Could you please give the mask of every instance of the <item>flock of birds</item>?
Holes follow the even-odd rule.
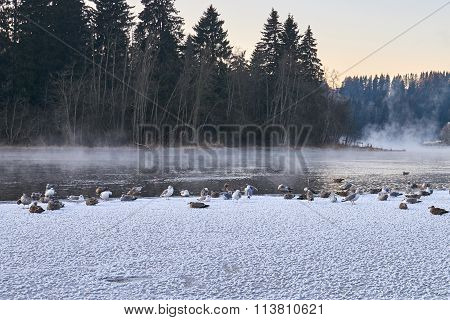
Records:
[[[340,202],[350,202],[353,206],[361,195],[366,193],[377,195],[378,201],[386,201],[390,198],[398,198],[403,196],[403,200],[400,202],[399,209],[407,210],[408,206],[422,202],[421,198],[429,196],[434,192],[429,183],[418,184],[414,183],[409,183],[405,193],[392,190],[387,187],[364,189],[356,186],[342,178],[337,178],[332,180],[336,187],[334,191],[323,191],[317,192],[310,187],[304,188],[303,192],[297,195],[292,188],[284,184],[279,185],[277,189],[283,196],[287,200],[295,199],[307,201],[313,201],[317,197],[329,199],[333,203],[338,202],[338,197],[342,197]],[[243,196],[250,198],[259,190],[252,185],[248,185],[244,188],[234,190],[226,183],[221,191],[211,191],[207,188],[202,189],[196,202],[189,202],[190,208],[209,208],[208,202],[213,198],[222,198],[225,200],[239,200]],[[55,186],[48,184],[44,193],[32,193],[30,196],[23,194],[16,204],[28,207],[30,213],[42,213],[46,211],[37,203],[45,203],[49,211],[59,210],[64,207],[64,203],[58,199],[56,195]],[[96,190],[97,197],[70,196],[65,200],[69,202],[84,203],[88,206],[94,206],[98,204],[99,200],[108,201],[113,195],[112,191],[106,187],[98,187]],[[121,195],[120,201],[136,201],[141,194],[143,187],[133,187],[125,193]],[[168,199],[173,196],[175,191],[171,185],[161,193],[160,197]],[[443,215],[449,212],[447,210],[431,206],[429,209],[431,214],[436,215]],[[189,190],[182,190],[179,196],[187,198],[193,195]],[[403,175],[408,175],[408,172],[403,172]]]

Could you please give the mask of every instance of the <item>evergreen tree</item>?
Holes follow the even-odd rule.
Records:
[[[253,66],[262,68],[268,75],[275,75],[277,70],[280,58],[281,44],[282,25],[279,21],[279,16],[277,11],[273,7],[268,19],[264,26],[264,30],[262,32],[262,36],[261,41],[257,43],[256,48],[252,56],[252,64]]]
[[[130,12],[131,8],[127,3],[126,0],[94,0],[96,7],[94,15],[95,24],[96,52],[97,54],[104,55],[105,51],[109,51],[111,56],[110,59],[114,59],[118,62],[123,61],[123,59],[126,54],[129,43],[129,34],[133,18]]]
[[[283,30],[280,36],[281,46],[281,51],[283,55],[287,55],[291,57],[296,62],[300,60],[300,54],[299,49],[301,36],[298,30],[298,26],[294,19],[292,15],[288,15],[288,17],[283,26]]]
[[[301,60],[301,70],[304,81],[308,83],[318,84],[323,81],[324,72],[323,71],[321,62],[317,55],[316,41],[313,36],[310,26],[309,25],[303,37],[299,47],[299,52]]]
[[[216,9],[211,5],[204,13],[199,22],[194,27],[195,34],[192,39],[194,50],[197,56],[201,61],[205,61],[209,63],[222,65],[231,57],[232,49],[227,38],[228,34],[223,28],[224,21],[219,19],[220,16]]]

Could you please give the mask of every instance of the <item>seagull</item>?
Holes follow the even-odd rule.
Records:
[[[37,192],[33,192],[31,195],[31,199],[34,201],[40,201],[38,200],[42,197],[42,193]]]
[[[438,208],[437,208],[433,206],[431,206],[430,208],[429,206],[430,212],[431,214],[436,215],[443,215],[447,213],[448,213],[450,212],[444,209]]]
[[[92,197],[87,199],[86,200],[85,202],[87,206],[94,206],[98,204],[98,200],[96,198]]]
[[[203,208],[207,208],[210,206],[201,202],[190,202],[189,204],[190,208],[195,208],[199,209]]]
[[[278,187],[278,191],[282,193],[292,193],[293,189],[292,188],[287,186],[283,184],[280,184]]]
[[[45,210],[40,206],[38,206],[37,202],[35,202],[30,206],[29,211],[31,213],[36,214],[40,214],[44,212]]]
[[[331,193],[329,197],[331,203],[336,203],[337,201],[336,195],[333,193]]]
[[[347,202],[350,201],[352,204],[353,206],[354,204],[358,199],[359,197],[359,189],[356,190],[358,191],[349,195],[345,198],[341,201],[343,202]]]
[[[207,188],[203,188],[200,193],[201,198],[203,196],[205,196],[209,194],[209,189]]]
[[[168,199],[168,198],[172,196],[174,192],[174,188],[173,187],[169,185],[167,189],[163,191],[161,195],[160,196],[160,197]]]
[[[84,202],[85,200],[85,199],[83,195],[77,196],[72,195],[67,198],[67,200],[70,202]]]
[[[312,191],[308,189],[306,192],[306,199],[309,201],[314,201],[314,195]]]
[[[381,201],[387,201],[387,200],[389,196],[389,194],[385,192],[382,192],[378,194],[378,200]]]
[[[345,183],[340,186],[339,185],[339,189],[343,190],[347,190],[351,188],[352,186],[352,184],[348,182]]]
[[[235,200],[239,200],[241,197],[241,192],[240,190],[236,190],[232,195],[232,199]]]
[[[181,197],[189,197],[190,195],[189,191],[187,190],[182,190],[180,193]]]
[[[29,206],[31,204],[32,200],[29,196],[24,193],[21,197],[17,202],[18,205],[22,204],[25,208],[25,206]]]
[[[44,196],[45,194],[45,197],[51,198],[55,196],[56,192],[52,186],[51,188],[47,189],[46,190]]]
[[[100,198],[105,201],[108,201],[111,196],[112,198],[112,192],[110,191],[104,191],[100,194]]]
[[[197,200],[200,202],[210,202],[211,200],[211,196],[209,195],[203,195],[205,196],[200,196]]]
[[[137,197],[133,195],[127,194],[122,194],[122,197],[121,195],[120,201],[127,202],[133,201],[137,200]]]
[[[248,199],[250,199],[253,195],[254,192],[258,190],[254,187],[250,185],[247,185],[245,189],[244,188],[244,192]]]

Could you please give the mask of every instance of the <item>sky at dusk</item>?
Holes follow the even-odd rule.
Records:
[[[302,33],[310,24],[318,43],[319,55],[327,71],[336,70],[339,74],[426,16],[447,3],[446,7],[344,75],[387,73],[392,74],[418,73],[431,70],[442,71],[450,71],[450,2],[443,0],[409,0],[391,1],[385,0],[371,1],[343,0],[339,1],[325,0],[318,1],[292,0],[239,0],[176,0],[175,4],[181,15],[185,20],[185,33],[191,33],[194,26],[205,9],[211,4],[215,5],[225,22],[225,27],[228,31],[230,41],[234,48],[246,51],[249,56],[260,37],[262,29],[272,7],[278,11],[283,21],[289,13],[293,15]],[[139,0],[127,0],[133,6],[136,14],[143,8]]]

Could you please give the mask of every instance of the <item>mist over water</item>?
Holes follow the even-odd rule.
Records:
[[[366,187],[386,185],[393,187],[404,188],[408,181],[423,182],[432,182],[436,187],[447,186],[450,182],[450,148],[423,147],[402,152],[378,152],[306,148],[300,151],[280,148],[271,150],[221,148],[204,150],[160,150],[161,161],[159,170],[146,170],[139,161],[139,151],[135,148],[0,148],[0,201],[15,200],[23,193],[43,192],[47,183],[57,184],[58,196],[78,195],[93,196],[97,186],[109,186],[115,195],[119,196],[130,187],[137,185],[144,186],[144,196],[158,196],[169,184],[174,186],[177,192],[186,188],[197,195],[203,187],[208,187],[212,190],[221,190],[226,181],[235,189],[242,188],[247,184],[255,185],[261,194],[274,194],[279,184],[284,183],[294,187],[296,192],[300,192],[306,185],[318,189],[330,189],[335,187],[331,182],[332,178],[341,177]],[[199,163],[199,158],[209,155],[216,161]],[[191,162],[186,161],[188,155],[194,151]],[[402,171],[410,171],[411,175],[406,177],[402,175]],[[181,154],[186,156],[180,160],[176,158]],[[150,159],[156,154],[152,150]],[[179,167],[180,161],[185,167]],[[269,161],[260,161],[264,158]]]

